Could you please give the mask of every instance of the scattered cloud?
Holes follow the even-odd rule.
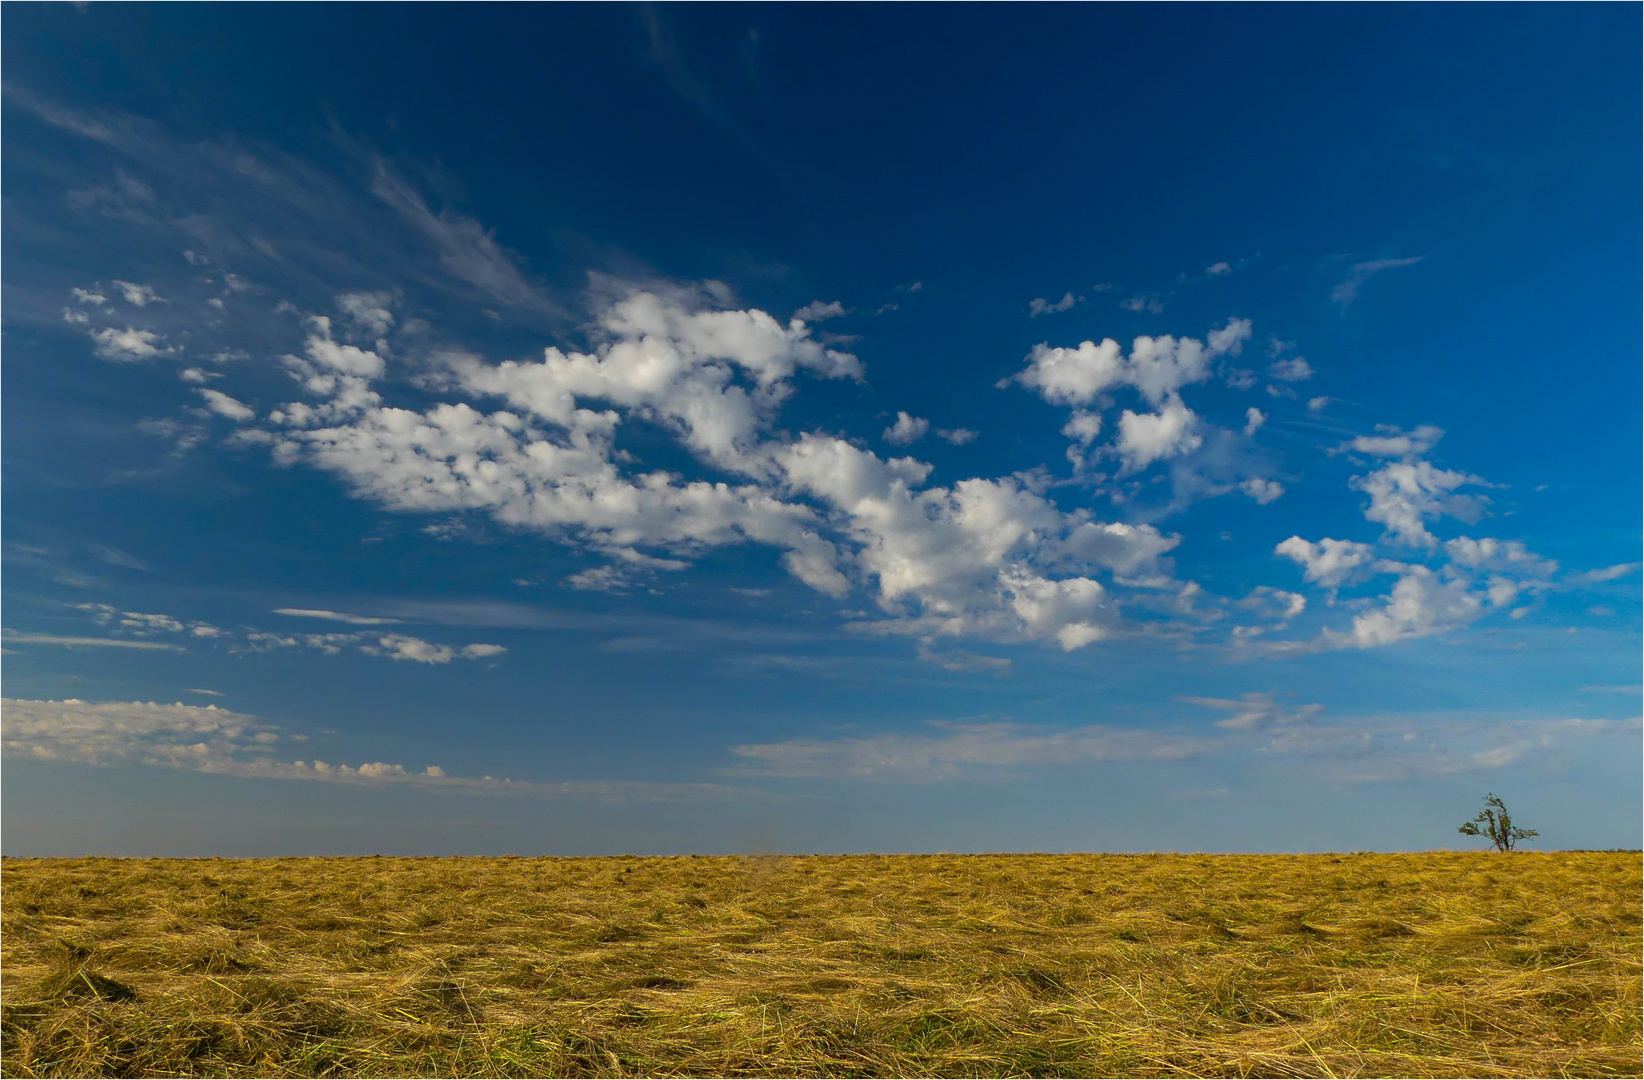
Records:
[[[1100,344],[1087,340],[1075,348],[1036,346],[1029,356],[1027,367],[1010,380],[1032,389],[1053,404],[1088,405],[1100,394],[1125,386],[1134,387],[1155,406],[1187,385],[1208,379],[1211,361],[1222,355],[1237,355],[1252,331],[1248,319],[1231,319],[1226,326],[1207,335],[1208,344],[1192,338],[1142,336],[1135,339],[1128,356],[1114,339],[1104,339]]]
[[[248,421],[255,417],[255,410],[234,398],[214,389],[199,387],[194,391],[204,399],[206,406],[211,412],[235,421]]]
[[[1425,256],[1407,258],[1375,260],[1353,264],[1348,275],[1332,289],[1331,301],[1344,309],[1355,301],[1362,285],[1372,277],[1386,270],[1414,265],[1424,260]]]
[[[120,331],[112,327],[90,332],[90,336],[95,344],[97,353],[107,359],[117,361],[136,361],[173,353],[173,348],[163,346],[164,336],[155,332],[128,327]]]
[[[936,432],[937,436],[951,445],[958,446],[963,446],[975,441],[979,434],[976,430],[961,427],[953,429],[941,429]]]
[[[142,640],[52,635],[48,634],[20,632],[9,629],[4,629],[3,640],[6,645],[23,644],[53,645],[67,647],[107,647],[158,650],[180,651],[180,647],[173,644]]]
[[[815,301],[804,306],[794,312],[793,318],[806,323],[817,322],[843,316],[847,313],[843,305],[838,301],[827,302]]]
[[[1249,407],[1246,413],[1246,422],[1243,432],[1245,436],[1249,437],[1254,435],[1265,424],[1267,417],[1259,408]]]
[[[251,715],[210,706],[192,706],[181,703],[56,701],[0,699],[7,720],[0,740],[8,757],[110,768],[145,766],[255,779],[312,781],[370,786],[400,786],[462,794],[633,801],[738,800],[770,798],[758,790],[714,784],[677,784],[622,781],[529,782],[505,778],[453,776],[437,764],[416,768],[378,761],[346,766],[313,759],[289,760],[278,749],[283,743],[307,741]]]
[[[1137,313],[1162,314],[1165,308],[1164,297],[1159,294],[1141,294],[1121,301],[1120,308]]]
[[[1310,380],[1315,372],[1305,358],[1298,356],[1283,359],[1275,362],[1269,366],[1268,373],[1272,378],[1285,382],[1294,382]]]
[[[1303,567],[1304,580],[1330,588],[1336,588],[1372,565],[1374,549],[1371,545],[1353,541],[1325,538],[1315,544],[1298,536],[1292,536],[1275,547],[1275,553],[1291,559]]]
[[[1273,695],[1268,693],[1252,692],[1235,699],[1208,697],[1183,697],[1179,701],[1227,711],[1233,714],[1216,722],[1216,726],[1237,731],[1251,731],[1313,722],[1323,711],[1324,706],[1314,703],[1287,709],[1277,703]]]
[[[799,739],[775,743],[737,745],[730,749],[743,761],[739,772],[775,777],[811,777],[889,782],[932,781],[970,778],[1002,770],[1136,760],[1176,760],[1200,754],[1214,745],[1212,740],[1146,730],[1090,726],[1065,731],[1005,722],[985,723],[932,723],[930,731],[832,739]]]
[[[909,445],[924,437],[930,426],[928,420],[912,416],[904,411],[898,411],[896,422],[883,432],[883,438],[894,445],[903,446]]]
[[[403,621],[394,618],[367,616],[321,609],[277,608],[272,613],[293,617],[315,619],[362,626],[394,624]]]
[[[1036,298],[1030,301],[1029,308],[1030,319],[1043,315],[1064,312],[1073,308],[1082,298],[1076,296],[1070,290],[1059,300],[1052,302],[1042,298]]]
[[[1408,457],[1424,455],[1430,451],[1445,434],[1444,429],[1431,425],[1421,425],[1407,432],[1396,426],[1382,424],[1376,426],[1377,435],[1371,436],[1357,436],[1343,445],[1340,450],[1390,457]]]
[[[1230,275],[1233,271],[1231,264],[1225,261],[1221,261],[1213,264],[1205,269],[1205,273],[1209,276],[1213,277]]]
[[[113,283],[127,303],[139,307],[145,307],[152,303],[166,303],[165,299],[158,296],[151,286],[116,280]]]

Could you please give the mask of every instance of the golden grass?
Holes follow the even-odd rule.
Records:
[[[4,860],[2,1069],[7,1076],[182,1075],[713,1076],[1636,1076],[1640,1074],[1641,857],[1635,853],[1427,854],[1333,856],[984,856],[538,859]]]

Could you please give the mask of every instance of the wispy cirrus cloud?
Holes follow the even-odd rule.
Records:
[[[1331,301],[1342,308],[1350,306],[1357,298],[1361,287],[1372,277],[1387,270],[1415,265],[1425,260],[1425,255],[1416,257],[1379,259],[1353,264],[1347,276],[1334,287],[1331,293]]]

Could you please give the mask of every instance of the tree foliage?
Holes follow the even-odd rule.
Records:
[[[1502,799],[1490,792],[1485,799],[1485,808],[1470,821],[1461,825],[1458,830],[1462,834],[1472,836],[1484,836],[1491,840],[1499,852],[1511,852],[1517,841],[1538,836],[1538,831],[1515,827]]]

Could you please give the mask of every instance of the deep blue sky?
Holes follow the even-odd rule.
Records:
[[[1494,789],[1554,847],[1639,845],[1639,13],[1632,6],[162,6],[8,6],[4,42],[5,851],[10,854],[1416,848],[1463,844],[1453,829]]]

